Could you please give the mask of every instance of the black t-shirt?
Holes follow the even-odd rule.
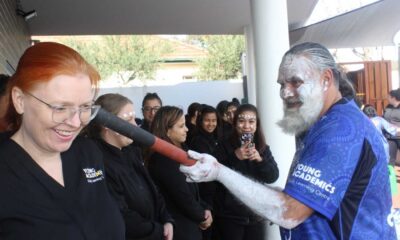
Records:
[[[7,131],[3,132],[0,132],[0,143],[6,140],[12,136],[12,133]]]
[[[174,240],[201,240],[201,231],[198,225],[205,220],[204,217],[206,207],[208,207],[205,203],[201,201],[196,183],[188,183],[184,174],[179,171],[179,163],[169,158],[158,153],[153,153],[149,161],[149,171],[155,183],[160,188],[160,193],[164,196],[167,207],[175,221]]]
[[[4,140],[0,145],[1,158],[0,163],[0,239],[37,239],[78,240],[82,239],[91,240],[112,240],[125,239],[125,231],[122,217],[115,202],[111,197],[106,186],[102,161],[102,156],[94,143],[87,139],[77,138],[68,151],[61,154],[65,187],[62,186],[52,178],[16,143],[10,139]]]
[[[125,221],[127,239],[134,239],[159,240],[163,239],[164,224],[168,222],[173,223],[172,218],[167,211],[163,197],[157,190],[150,176],[144,166],[139,147],[131,145],[121,150],[109,144],[102,140],[96,140],[96,141],[104,156],[104,160],[107,184],[112,195],[117,201],[121,212]]]

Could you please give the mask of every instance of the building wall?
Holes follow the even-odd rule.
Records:
[[[155,75],[155,79],[159,81],[177,81],[192,80],[196,80],[196,76],[195,75],[199,69],[199,67],[197,63],[193,62],[184,62],[182,63],[166,63],[160,64],[160,66],[157,70]]]
[[[108,88],[101,88],[98,96],[108,93],[119,93],[131,99],[134,104],[136,115],[137,117],[142,118],[141,106],[144,96],[149,92],[155,92],[159,95],[163,102],[163,105],[171,105],[180,107],[184,110],[185,114],[188,106],[193,102],[198,102],[202,104],[207,104],[215,107],[221,100],[226,100],[231,101],[234,96],[240,100],[243,98],[243,85],[242,80],[221,80],[219,81],[207,81],[184,83],[168,86],[154,86],[132,87]]]
[[[30,46],[30,34],[26,23],[22,17],[16,14],[17,5],[16,0],[1,0],[0,3],[0,73],[12,75],[14,71],[13,69],[16,68],[19,59],[25,50],[26,48]]]

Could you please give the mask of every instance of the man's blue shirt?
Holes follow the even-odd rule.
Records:
[[[354,102],[343,99],[328,110],[326,114],[319,119],[299,141],[298,148],[292,165],[284,192],[316,211],[310,217],[297,227],[291,230],[281,228],[282,239],[396,239],[394,228],[389,226],[387,219],[392,205],[389,182],[387,163],[383,146],[379,133],[368,118],[358,109]]]

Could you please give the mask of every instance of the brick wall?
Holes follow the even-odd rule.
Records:
[[[13,68],[17,66],[18,61],[20,57],[26,48],[30,46],[30,34],[26,23],[22,17],[16,15],[17,0],[1,0],[0,3],[0,73],[11,74],[13,73]],[[10,63],[12,67],[9,66]],[[7,60],[9,63],[8,65]]]

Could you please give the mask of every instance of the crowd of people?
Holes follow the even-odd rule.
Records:
[[[350,83],[344,78],[328,50],[317,43],[307,43],[294,46],[283,56],[278,79],[284,107],[284,117],[278,124],[284,132],[295,135],[297,148],[284,191],[267,186],[277,180],[280,172],[272,150],[266,141],[257,107],[234,99],[221,101],[215,106],[196,102],[190,103],[186,116],[182,108],[164,104],[158,93],[146,93],[141,106],[143,119],[137,118],[132,100],[116,92],[98,96],[99,73],[74,50],[59,43],[36,43],[27,49],[21,58],[14,75],[1,77],[8,87],[1,86],[0,111],[0,189],[2,193],[0,202],[0,239],[65,239],[230,240],[266,240],[266,224],[268,220],[281,226],[281,239],[362,239],[366,232],[371,239],[394,239],[395,230],[387,222],[391,204],[387,162],[397,162],[389,153],[392,146],[398,148],[398,128],[390,125],[400,121],[400,89],[390,92],[389,104],[384,113],[392,138],[385,142],[378,130],[376,111],[364,109],[372,121],[365,117],[353,101],[354,91]],[[92,120],[101,108],[126,121],[185,151],[198,162],[192,166],[185,166],[126,137]]]

